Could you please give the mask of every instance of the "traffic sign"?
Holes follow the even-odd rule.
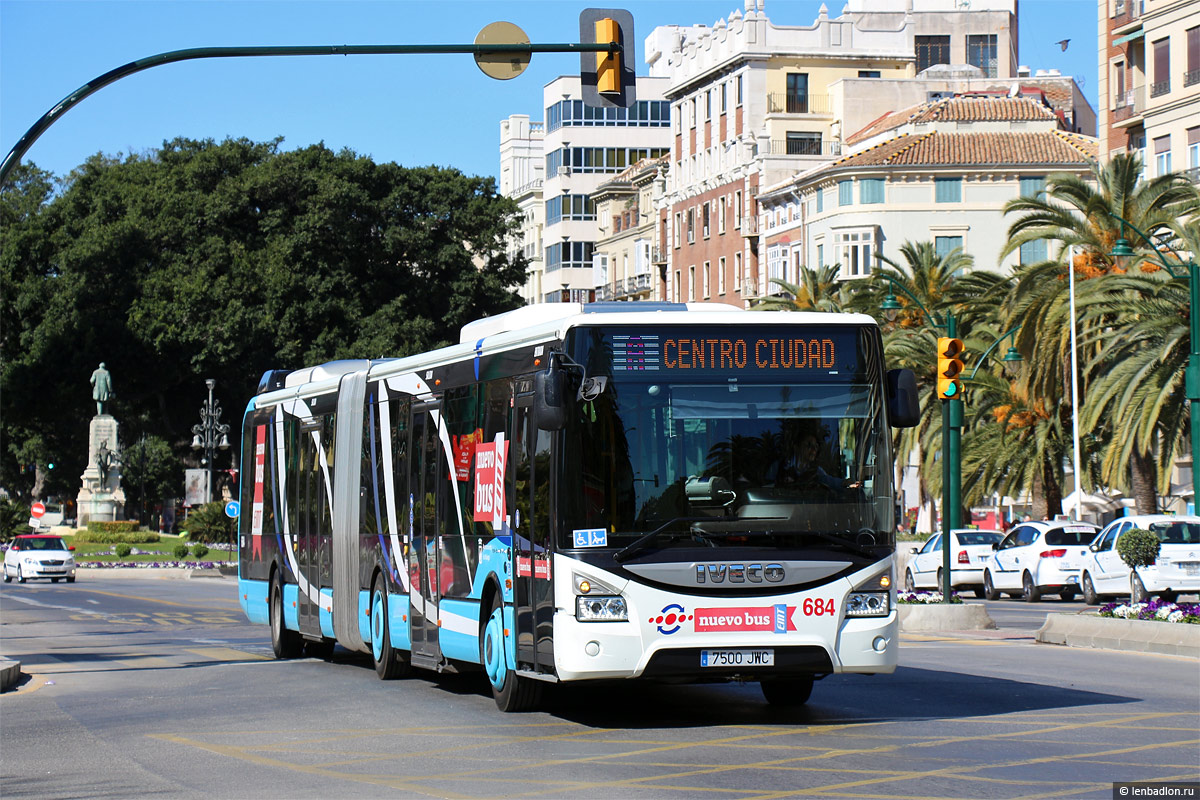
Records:
[[[31,507],[31,515],[35,518],[39,518],[43,516],[46,510],[45,505],[41,502],[34,502]]]
[[[228,517],[236,519],[240,513],[240,503],[236,501],[230,501],[225,506],[225,512]]]

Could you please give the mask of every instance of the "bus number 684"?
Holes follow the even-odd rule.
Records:
[[[816,598],[805,598],[802,604],[802,612],[804,616],[813,616],[832,615],[836,612],[833,598],[824,599]]]

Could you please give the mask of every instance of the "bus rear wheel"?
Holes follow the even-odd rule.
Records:
[[[391,644],[388,610],[388,597],[383,576],[378,576],[374,583],[371,598],[371,638],[372,654],[377,675],[384,681],[408,676],[411,672],[411,665],[407,658]]]
[[[303,641],[299,633],[286,628],[284,618],[282,592],[282,586],[277,578],[271,582],[270,597],[270,618],[272,645],[273,653],[277,659],[287,659],[299,657],[303,647]]]
[[[484,624],[480,639],[480,651],[481,661],[496,703],[500,710],[507,712],[518,712],[532,710],[537,706],[541,698],[542,686],[539,682],[519,675],[507,666],[502,606],[498,603],[490,612]]]
[[[812,677],[793,677],[791,678],[769,679],[760,681],[760,687],[764,697],[770,705],[786,708],[803,706],[811,696],[814,681]]]

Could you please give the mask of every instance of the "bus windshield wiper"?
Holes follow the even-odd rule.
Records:
[[[720,518],[710,516],[701,517],[676,517],[666,521],[662,525],[637,539],[616,553],[613,558],[619,563],[624,562],[648,546],[664,531],[671,526],[679,522],[710,522]]]

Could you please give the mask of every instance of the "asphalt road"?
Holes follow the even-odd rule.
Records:
[[[421,798],[971,798],[1110,798],[1115,780],[1200,780],[1200,673],[1196,659],[1037,645],[1031,636],[1038,613],[1084,607],[1079,603],[994,603],[1001,630],[971,634],[904,635],[900,669],[891,676],[832,676],[818,683],[808,707],[785,714],[765,705],[756,685],[671,686],[634,684],[561,687],[545,710],[516,716],[499,713],[477,675],[432,675],[394,682],[379,682],[368,660],[338,649],[331,662],[271,659],[267,628],[247,625],[236,604],[236,580],[92,579],[85,574],[75,585],[8,584],[0,588],[0,652],[22,661],[31,678],[0,698],[0,796],[12,797]]]

